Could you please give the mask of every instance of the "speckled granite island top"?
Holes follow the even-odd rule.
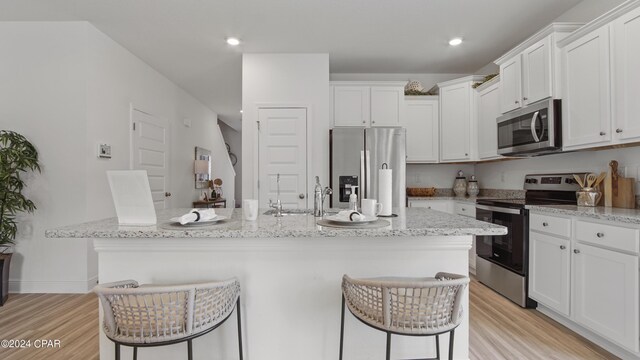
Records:
[[[535,213],[565,215],[569,216],[582,217],[617,222],[632,224],[640,224],[640,210],[636,209],[629,209],[605,207],[587,207],[572,205],[527,205],[526,208]]]
[[[394,218],[384,218],[391,223],[388,227],[373,229],[346,229],[320,226],[316,224],[317,219],[312,215],[290,215],[279,218],[269,215],[263,215],[265,210],[261,210],[257,221],[244,221],[241,209],[215,209],[219,215],[228,217],[228,219],[213,225],[193,227],[181,227],[170,224],[169,219],[186,213],[190,209],[172,209],[158,211],[158,225],[143,227],[127,227],[119,226],[116,218],[113,218],[63,227],[45,231],[48,238],[267,238],[338,237],[380,237],[403,236],[454,236],[477,235],[503,235],[507,233],[506,227],[475,220],[471,218],[445,213],[423,208],[401,208],[394,212],[400,215]]]

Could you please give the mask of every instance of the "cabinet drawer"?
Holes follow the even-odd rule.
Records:
[[[474,204],[468,203],[457,203],[456,201],[455,206],[455,213],[459,215],[466,216],[474,218],[476,217],[476,209]]]
[[[546,233],[562,237],[569,238],[571,235],[571,220],[566,218],[562,218],[537,214],[530,214],[530,230]]]
[[[608,247],[609,248],[635,253],[639,253],[639,229],[630,228],[614,225],[595,223],[577,220],[576,225],[576,239],[581,242]]]

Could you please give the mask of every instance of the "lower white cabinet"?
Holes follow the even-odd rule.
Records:
[[[566,316],[570,316],[570,256],[571,252],[569,240],[547,235],[532,231],[530,234],[529,244],[529,266],[530,270],[529,285],[529,297]]]
[[[598,335],[625,350],[640,356],[640,312],[639,239],[638,228],[628,224],[622,224],[576,217],[557,219],[570,222],[574,230],[571,234],[561,231],[556,234],[545,229],[550,228],[531,226],[529,246],[529,296],[540,304],[552,310],[592,333]],[[531,214],[532,221],[544,219],[544,215]]]
[[[637,352],[639,344],[639,298],[638,256],[626,254],[585,244],[577,243],[573,250],[573,290],[574,318],[576,322],[617,343],[630,350]]]
[[[447,200],[409,200],[409,207],[420,207],[427,208],[452,214],[454,213],[454,208],[453,201]]]

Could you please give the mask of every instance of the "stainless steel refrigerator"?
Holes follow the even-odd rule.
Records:
[[[379,200],[378,193],[378,171],[385,162],[392,171],[392,207],[406,207],[406,128],[372,128],[362,129],[338,128],[330,131],[331,151],[330,172],[331,186],[333,193],[330,206],[338,208],[347,208],[349,203],[349,196],[352,191],[352,186],[357,186],[358,200],[365,198]]]

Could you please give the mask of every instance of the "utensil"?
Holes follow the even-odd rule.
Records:
[[[598,187],[606,177],[607,175],[607,173],[605,172],[601,172],[599,176],[597,178],[594,184],[593,183],[593,187]]]
[[[582,188],[586,187],[584,185],[583,179],[582,181],[581,177],[576,174],[573,175],[574,178],[578,183],[581,188]]]
[[[585,179],[587,184],[586,184],[589,188],[593,186],[593,185],[597,179],[597,176],[593,173],[589,173],[586,177]]]

